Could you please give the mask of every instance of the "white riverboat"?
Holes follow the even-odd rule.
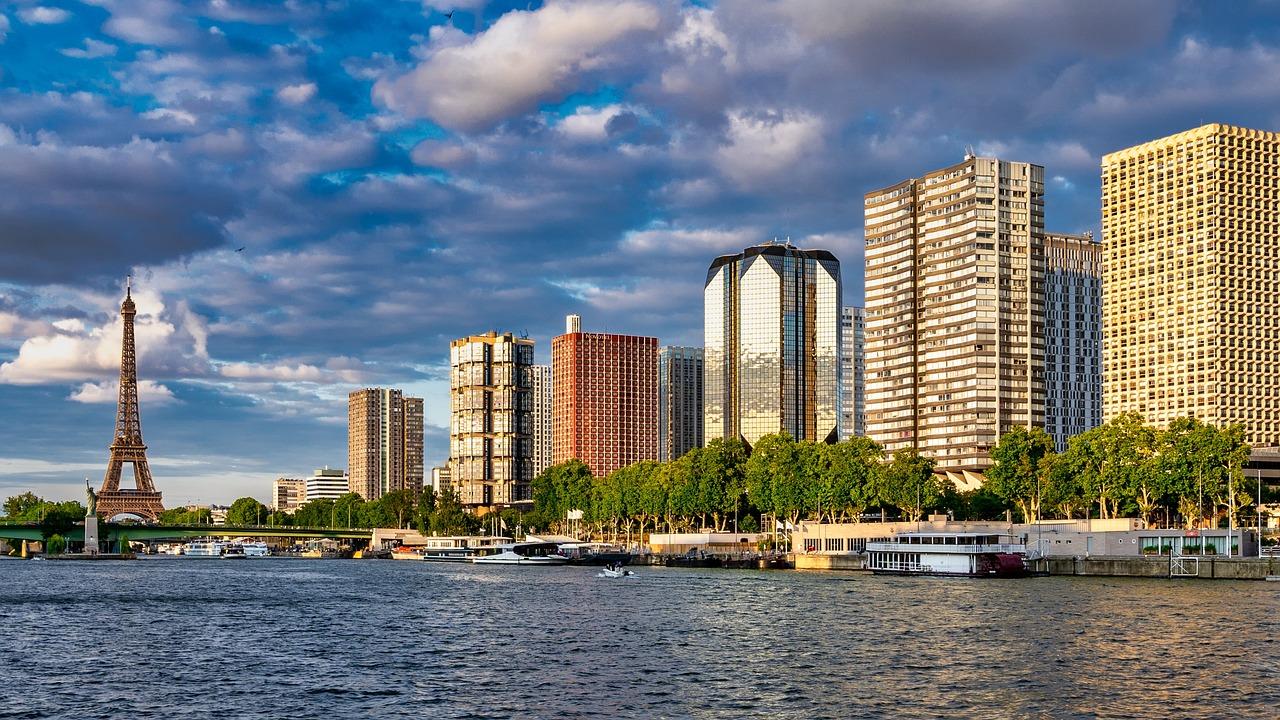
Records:
[[[270,556],[270,547],[263,541],[249,541],[240,543],[246,558],[257,558]]]
[[[243,546],[237,542],[231,542],[222,544],[222,559],[245,559],[247,556]]]
[[[561,565],[568,562],[568,558],[560,553],[557,543],[525,542],[504,544],[497,547],[498,552],[488,555],[471,557],[471,562],[478,564],[520,565]]]
[[[424,545],[402,546],[392,551],[392,559],[405,560],[439,562],[471,562],[473,558],[483,557],[496,554],[511,544],[512,538],[497,536],[435,536],[425,538]]]
[[[937,532],[900,532],[888,541],[866,543],[866,567],[876,574],[909,575],[936,575],[978,577],[1020,577],[1028,575],[1025,544],[1019,537],[987,533]]]
[[[202,558],[222,556],[224,543],[215,540],[202,539],[198,540],[194,540],[187,544],[184,553],[187,557],[195,557]]]

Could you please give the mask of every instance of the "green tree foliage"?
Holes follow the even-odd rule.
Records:
[[[267,522],[271,511],[257,499],[250,497],[241,497],[232,503],[227,512],[226,521],[228,525],[237,527],[252,526]]]
[[[192,509],[184,506],[164,510],[160,515],[157,521],[162,525],[195,525],[211,523],[211,512],[209,508],[196,508]]]
[[[985,487],[1006,502],[1017,507],[1026,522],[1031,522],[1039,516],[1044,480],[1054,454],[1054,443],[1044,430],[1038,427],[1028,428],[1018,426],[1003,434],[990,453],[993,464],[987,471]]]
[[[66,551],[67,543],[65,539],[62,535],[54,533],[45,540],[45,552],[49,555],[59,555]]]
[[[457,493],[451,489],[440,494],[436,500],[436,508],[429,518],[429,529],[431,533],[438,535],[468,535],[477,533],[483,524],[480,519],[464,511]]]
[[[879,473],[879,497],[881,502],[897,508],[912,521],[919,520],[927,510],[938,507],[945,495],[947,483],[935,474],[933,461],[912,449],[901,449],[894,453],[892,460]]]
[[[574,459],[556,465],[550,466],[532,482],[532,491],[535,505],[543,519],[551,528],[562,528],[569,510],[589,510],[593,494],[593,478],[589,468],[579,460]]]
[[[301,527],[328,528],[335,517],[334,509],[335,505],[332,499],[317,499],[304,504],[295,511],[293,517],[293,525]]]
[[[18,495],[7,498],[3,506],[6,516],[11,519],[26,518],[30,517],[31,511],[38,508],[44,501],[29,491]]]

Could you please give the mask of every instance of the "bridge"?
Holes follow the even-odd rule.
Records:
[[[373,529],[346,528],[342,529],[283,526],[176,525],[160,525],[108,522],[102,524],[100,532],[101,539],[116,542],[122,536],[131,541],[145,542],[203,537],[235,537],[358,540],[369,541],[375,533]],[[38,523],[0,522],[0,539],[37,541],[44,540]],[[78,524],[63,536],[69,541],[84,542],[84,524]]]

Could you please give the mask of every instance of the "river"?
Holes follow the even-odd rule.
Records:
[[[860,574],[639,568],[637,577],[610,581],[588,567],[525,568],[382,561],[148,558],[133,562],[0,562],[0,718],[750,718],[1280,718],[1280,583],[1062,578],[991,580],[874,577]]]

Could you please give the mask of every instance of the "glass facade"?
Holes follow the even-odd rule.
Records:
[[[839,261],[826,250],[800,250],[788,244],[766,244],[716,259],[710,267],[704,289],[705,328],[704,434],[707,440],[722,437],[741,437],[752,445],[763,436],[785,430],[796,438],[829,441],[838,439],[842,398],[840,394],[842,331],[840,321],[842,288]]]
[[[667,346],[659,352],[659,461],[676,460],[693,448],[703,446],[703,352],[702,348]]]

